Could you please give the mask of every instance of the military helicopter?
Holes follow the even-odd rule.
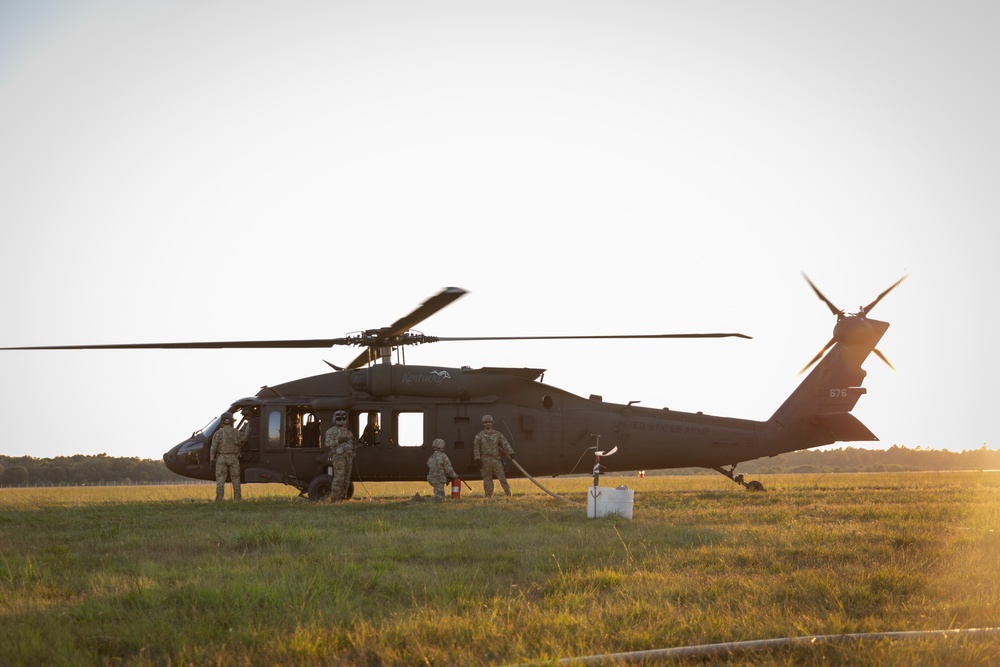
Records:
[[[104,349],[326,348],[352,345],[363,349],[345,368],[328,363],[333,371],[263,388],[254,395],[237,400],[225,409],[249,435],[240,467],[243,483],[279,483],[295,487],[301,496],[313,500],[329,496],[331,481],[323,439],[336,411],[347,411],[350,428],[358,440],[348,497],[353,495],[355,481],[424,481],[432,439],[442,437],[456,472],[465,479],[479,478],[471,444],[485,414],[492,415],[498,428],[515,447],[517,463],[504,461],[509,475],[556,476],[588,472],[580,463],[602,443],[617,446],[616,456],[600,460],[604,472],[700,467],[716,471],[752,491],[764,487],[736,472],[737,463],[842,441],[874,441],[878,438],[850,412],[864,392],[862,364],[871,352],[888,362],[875,347],[890,324],[868,318],[868,314],[906,275],[855,314],[836,308],[803,273],[809,285],[837,318],[832,338],[800,373],[815,367],[768,420],[759,421],[610,403],[595,395],[584,398],[540,381],[545,369],[528,368],[417,366],[391,362],[407,346],[434,342],[593,339],[750,338],[740,333],[477,337],[433,337],[412,330],[417,324],[467,294],[463,288],[445,288],[407,315],[389,326],[328,339],[61,346],[0,348],[5,350]],[[195,479],[215,480],[214,465],[208,460],[212,435],[220,424],[221,415],[163,454],[165,465],[176,474]]]

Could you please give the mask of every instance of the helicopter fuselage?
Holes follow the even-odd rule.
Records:
[[[696,466],[709,467],[733,463],[734,447],[754,459],[760,422],[608,403],[597,396],[584,398],[538,381],[540,369],[415,367],[381,364],[363,369],[328,373],[261,390],[258,395],[236,401],[229,409],[249,423],[247,448],[242,458],[244,482],[305,483],[326,470],[322,435],[331,425],[336,410],[346,410],[358,442],[353,479],[372,481],[425,480],[432,439],[443,438],[456,473],[467,478],[480,474],[473,457],[473,439],[480,430],[483,414],[493,415],[495,426],[514,447],[519,463],[534,475],[546,476],[587,472],[591,461],[584,456],[600,445],[618,445],[620,454],[604,463],[608,471]],[[163,456],[169,468],[179,474],[200,479],[215,479],[214,468],[207,458],[215,422]]]
[[[717,468],[748,460],[844,440],[876,440],[849,412],[865,390],[860,385],[866,373],[859,367],[889,325],[871,320],[859,325],[822,360],[788,400],[766,422],[611,403],[595,395],[585,398],[538,381],[544,371],[530,368],[462,368],[376,364],[366,368],[336,371],[261,389],[255,396],[236,401],[228,408],[247,424],[248,442],[242,461],[243,482],[285,482],[306,491],[311,481],[328,470],[322,434],[332,426],[334,411],[345,410],[359,443],[352,468],[353,481],[418,481],[426,478],[431,441],[441,437],[456,472],[464,478],[477,478],[480,472],[474,460],[473,439],[480,430],[483,414],[493,415],[494,425],[514,447],[518,463],[535,477],[588,473],[591,462],[587,452],[618,446],[617,454],[600,462],[607,472],[692,467]],[[176,473],[198,479],[216,479],[208,454],[214,423],[164,454],[166,465]],[[505,462],[514,477],[518,472]]]

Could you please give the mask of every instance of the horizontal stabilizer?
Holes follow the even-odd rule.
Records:
[[[815,417],[816,425],[829,431],[831,440],[847,442],[854,441],[878,441],[877,437],[863,424],[855,417],[849,413],[820,414]]]

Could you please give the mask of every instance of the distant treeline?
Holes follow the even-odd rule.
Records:
[[[1000,470],[1000,450],[989,450],[984,443],[980,449],[959,452],[918,448],[913,449],[897,445],[885,450],[867,449],[851,447],[823,450],[803,450],[740,463],[737,471],[748,474],[788,474],[811,473],[937,471],[960,470]],[[663,474],[704,474],[704,468],[689,468],[671,471],[663,471]]]
[[[809,473],[935,471],[956,470],[1000,470],[1000,450],[990,450],[984,444],[980,449],[958,452],[897,446],[884,450],[866,449],[850,447],[826,450],[806,450],[740,463],[737,470],[747,474],[786,474]],[[0,485],[67,484],[73,485],[142,482],[181,482],[187,479],[168,470],[162,460],[110,457],[105,454],[47,458],[0,456]],[[658,471],[658,474],[704,474],[706,469],[698,468]]]
[[[8,485],[61,484],[77,485],[140,482],[179,482],[187,479],[170,471],[161,460],[118,457],[111,457],[105,454],[46,458],[0,456],[0,484]]]

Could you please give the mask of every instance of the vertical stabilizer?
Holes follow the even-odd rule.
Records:
[[[867,373],[860,367],[873,351],[888,327],[888,323],[868,319],[862,315],[842,316],[836,327],[829,351],[767,422],[769,435],[764,444],[764,455],[772,455],[840,442],[879,440],[872,432],[850,413],[866,389],[861,386]]]

